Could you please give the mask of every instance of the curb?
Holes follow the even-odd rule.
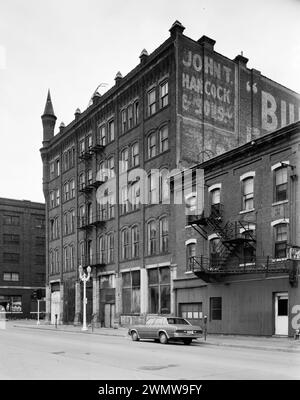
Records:
[[[104,335],[105,336],[124,337],[128,337],[127,333],[126,331],[126,335],[120,334],[115,334],[111,332],[97,332],[95,331],[93,332],[89,330],[87,331],[76,330],[64,329],[56,328],[58,329],[43,327],[37,326],[17,325],[13,325],[13,327],[23,328],[48,331],[59,332],[77,333],[84,334]]]
[[[300,348],[285,348],[271,347],[267,347],[251,345],[230,344],[226,343],[217,343],[201,342],[201,344],[214,347],[227,347],[243,349],[249,349],[267,351],[275,351],[292,353],[296,353],[300,352]]]
[[[249,349],[267,351],[275,351],[291,353],[296,353],[300,352],[300,348],[289,348],[267,347],[260,346],[241,344],[233,344],[221,342],[222,343],[213,343],[203,341],[197,342],[197,344],[202,345],[214,347],[226,347],[244,349]],[[75,333],[88,334],[108,336],[121,337],[128,337],[127,331],[122,334],[117,334],[112,331],[108,332],[98,332],[64,329],[57,329],[38,326],[17,325],[13,325],[13,327],[32,329],[39,330],[59,332]]]

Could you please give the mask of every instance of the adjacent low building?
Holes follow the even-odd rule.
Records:
[[[176,223],[175,238],[177,246],[174,258],[177,264],[177,278],[173,281],[178,314],[197,323],[206,315],[209,333],[265,335],[293,335],[299,327],[300,291],[298,282],[300,270],[300,187],[299,183],[300,163],[300,123],[298,122],[262,137],[196,166],[192,169],[193,175],[193,185],[185,206],[174,208],[174,219]]]
[[[36,300],[34,297],[35,292],[40,289],[45,295],[45,280],[46,276],[45,255],[45,204],[37,203],[29,201],[0,198],[0,305],[4,307],[9,317],[26,318],[34,317],[33,313],[37,311]]]

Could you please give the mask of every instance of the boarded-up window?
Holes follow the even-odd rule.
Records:
[[[210,320],[222,320],[222,298],[220,297],[211,297],[210,300]]]

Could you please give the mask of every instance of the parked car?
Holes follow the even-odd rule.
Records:
[[[146,324],[142,325],[133,325],[129,327],[128,333],[131,337],[133,341],[137,341],[141,339],[153,339],[160,342],[160,343],[165,344],[169,341],[183,341],[187,345],[191,344],[192,340],[200,338],[202,335],[202,328],[199,326],[194,326],[189,323],[186,319],[178,317],[152,317],[147,320]]]

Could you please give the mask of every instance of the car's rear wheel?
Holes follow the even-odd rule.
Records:
[[[192,343],[192,339],[184,339],[183,341],[185,345],[190,345]]]
[[[163,332],[161,332],[159,336],[159,340],[161,344],[166,344],[168,343],[168,339],[165,333]]]
[[[136,331],[132,331],[131,334],[132,341],[139,341],[139,339],[138,335]]]

